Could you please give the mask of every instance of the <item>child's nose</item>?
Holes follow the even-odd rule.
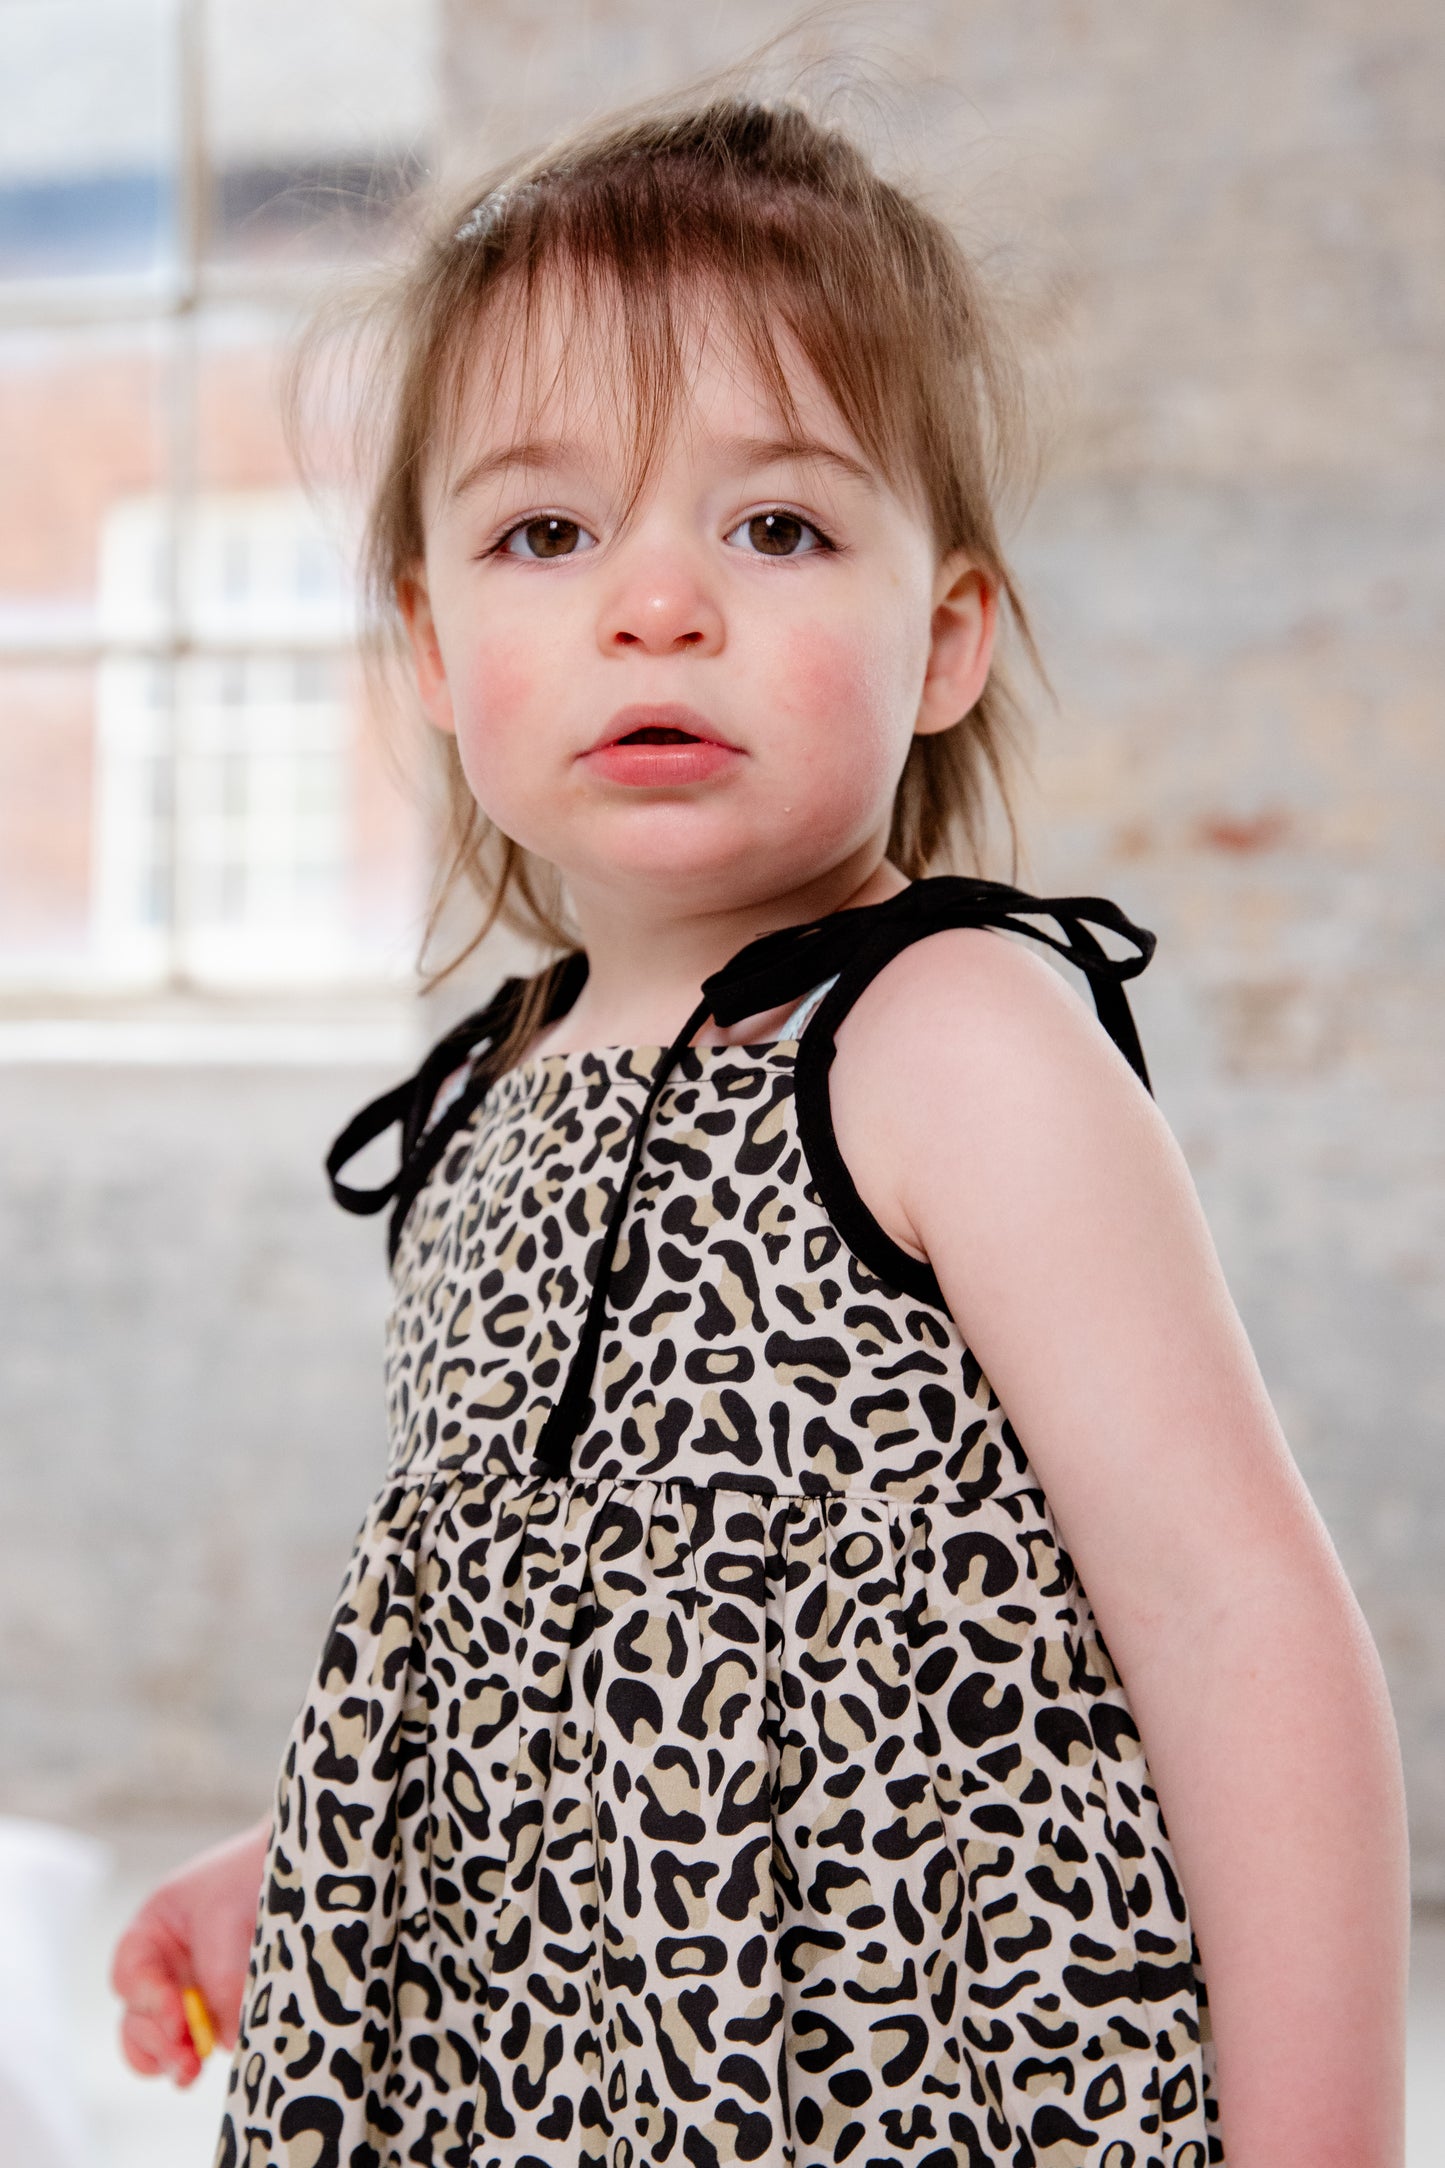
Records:
[[[599,643],[605,653],[632,648],[648,654],[671,654],[689,650],[710,654],[722,646],[724,629],[721,609],[696,570],[682,555],[652,550],[625,572],[604,608],[598,625]]]

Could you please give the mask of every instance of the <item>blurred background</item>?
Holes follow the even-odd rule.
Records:
[[[590,0],[0,0],[0,1708],[0,1811],[19,1842],[44,1823],[95,1841],[72,1856],[75,2101],[47,2140],[57,2160],[124,2168],[209,2160],[219,2070],[183,2101],[122,2072],[102,1973],[109,1937],[153,1876],[260,1811],[380,1458],[383,1233],[330,1205],[319,1164],[334,1131],[511,963],[494,949],[426,1001],[415,968],[429,869],[428,797],[367,700],[356,664],[345,486],[302,491],[280,431],[279,375],[299,324],[334,276],[385,255],[417,181],[474,170],[603,108],[734,60],[795,21],[792,6]],[[1445,195],[1440,186],[1445,19],[1431,0],[1096,10],[1073,0],[890,0],[811,16],[764,75],[864,83],[847,107],[891,166],[956,216],[1016,313],[1051,430],[1045,474],[1012,544],[1059,704],[1040,696],[1025,880],[1042,893],[1109,893],[1161,938],[1136,1004],[1161,1103],[1183,1143],[1286,1431],[1382,1652],[1405,1752],[1420,1919],[1412,2042],[1411,2168],[1445,2161],[1445,1461],[1438,1450],[1445,1397],[1445,942],[1445,618]]]

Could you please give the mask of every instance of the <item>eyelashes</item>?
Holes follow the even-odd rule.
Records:
[[[549,561],[573,555],[596,546],[596,539],[576,521],[557,514],[536,514],[514,524],[499,540],[488,555],[507,555],[535,561]],[[528,548],[512,547],[524,539],[528,544]]]
[[[745,552],[784,561],[817,553],[836,552],[838,546],[815,521],[786,505],[774,505],[748,514],[723,536],[724,542]],[[560,513],[537,512],[513,523],[483,554],[541,563],[572,557],[597,546],[597,538],[578,521]]]
[[[815,523],[782,506],[750,514],[724,538],[732,544],[737,536],[746,532],[749,537],[748,548],[751,553],[784,558],[835,550],[836,546]],[[810,537],[804,549],[792,546]]]

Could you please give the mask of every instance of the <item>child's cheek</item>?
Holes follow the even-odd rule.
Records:
[[[467,658],[463,693],[456,716],[458,750],[467,780],[484,814],[505,827],[517,817],[519,791],[525,799],[530,768],[536,752],[533,704],[539,697],[535,664],[521,644],[498,639],[476,647]]]
[[[876,642],[836,625],[802,625],[793,627],[783,636],[777,694],[781,708],[799,720],[835,730],[847,722],[878,725],[883,719],[875,712],[883,699],[887,671],[881,669]]]
[[[499,634],[479,642],[472,662],[472,681],[475,698],[481,710],[501,724],[526,706],[532,695],[536,673],[535,644]]]
[[[520,731],[530,722],[536,691],[536,656],[521,643],[498,639],[479,646],[468,661],[466,712],[470,734],[496,746],[505,746],[512,731]]]
[[[829,711],[844,693],[852,643],[839,630],[819,625],[794,623],[781,634],[778,651],[776,691],[780,707],[800,720]]]

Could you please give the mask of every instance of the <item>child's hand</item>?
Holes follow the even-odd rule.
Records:
[[[111,1984],[126,2006],[121,2023],[121,2048],[130,2066],[142,2075],[168,2074],[179,2087],[191,2085],[201,2068],[182,2000],[186,1988],[198,1988],[209,2013],[218,2044],[234,2047],[271,1821],[267,1818],[252,1829],[200,1855],[150,1894],[120,1938],[112,1964]]]

